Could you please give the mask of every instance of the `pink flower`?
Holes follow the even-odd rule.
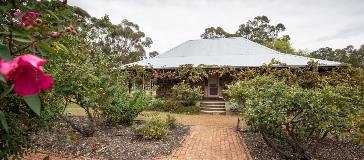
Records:
[[[22,27],[28,26],[26,27],[28,28],[32,28],[39,14],[35,12],[30,12],[26,13],[24,16],[23,15],[19,21],[19,26]],[[15,15],[20,15],[20,12],[15,12]]]
[[[61,33],[59,32],[50,32],[49,35],[54,38],[59,38],[61,35]]]
[[[37,94],[42,90],[50,89],[53,83],[53,79],[50,76],[45,74],[41,66],[45,63],[45,60],[38,57],[30,54],[29,54],[19,56],[8,62],[6,62],[0,59],[0,73],[3,74],[6,80],[13,80],[14,84],[14,90],[17,95],[22,96],[27,96]]]
[[[18,11],[13,14],[16,16],[20,16],[21,14],[22,13]]]

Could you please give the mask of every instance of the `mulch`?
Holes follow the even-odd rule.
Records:
[[[171,128],[166,138],[159,140],[145,140],[133,132],[131,127],[116,127],[101,123],[97,125],[97,130],[92,137],[84,137],[71,129],[67,124],[61,123],[64,127],[61,129],[50,132],[51,131],[42,131],[37,134],[32,136],[32,140],[34,140],[36,150],[45,151],[75,158],[80,157],[87,157],[95,159],[152,159],[161,156],[170,154],[174,149],[180,146],[184,138],[189,133],[190,127],[181,124],[177,124],[176,128]],[[73,121],[81,125],[86,123],[85,117],[73,117]]]
[[[364,160],[364,145],[358,145],[353,142],[349,141],[337,141],[333,139],[325,139],[317,148],[316,153],[311,155],[313,159],[322,160]],[[272,149],[266,145],[261,135],[256,133],[246,132],[240,132],[245,141],[246,144],[250,152],[251,156],[255,160],[278,160],[283,159]],[[313,153],[312,150],[308,150],[309,153]]]

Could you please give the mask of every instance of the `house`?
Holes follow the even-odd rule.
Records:
[[[310,60],[317,61],[320,68],[329,67],[335,67],[341,63],[318,59],[314,59],[306,57],[289,54],[284,54],[244,38],[238,37],[232,38],[224,38],[206,39],[190,40],[183,43],[154,58],[147,59],[130,64],[133,65],[140,65],[153,68],[153,70],[166,71],[172,71],[178,69],[180,65],[189,64],[196,68],[199,64],[209,65],[213,65],[215,69],[220,67],[227,66],[235,68],[250,68],[259,67],[263,64],[269,64],[273,58],[274,59],[285,64],[290,67],[305,67]],[[202,86],[205,98],[221,98],[225,84],[221,80],[218,75],[209,75],[204,81],[198,84],[198,85]],[[179,81],[177,80],[169,80],[161,78],[156,81],[159,88],[157,92],[158,97],[162,97],[166,95],[171,87]]]

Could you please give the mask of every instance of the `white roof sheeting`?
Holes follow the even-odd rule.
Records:
[[[222,66],[226,65],[236,67],[258,67],[265,63],[265,64],[269,64],[273,58],[278,61],[286,64],[289,66],[306,66],[308,61],[313,60],[318,62],[320,66],[336,66],[340,64],[339,62],[330,61],[299,56],[281,53],[274,50],[241,37],[237,37],[233,38],[221,38],[209,39],[189,40],[170,50],[154,58],[147,59],[129,64],[127,65],[134,65],[136,64],[144,66],[151,66],[154,68],[176,68],[184,64],[192,64],[193,66],[197,66],[201,64],[208,65],[215,65]]]

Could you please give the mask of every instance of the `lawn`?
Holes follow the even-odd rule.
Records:
[[[238,116],[215,115],[203,114],[193,115],[179,114],[164,112],[159,112],[145,111],[137,117],[137,120],[148,120],[152,115],[156,115],[157,114],[163,118],[165,118],[167,114],[168,114],[172,115],[176,117],[177,122],[187,125],[202,125],[215,126],[232,127],[236,127]],[[66,108],[65,112],[72,115],[73,116],[85,116],[85,113],[83,109],[78,106],[74,104],[73,104]]]

